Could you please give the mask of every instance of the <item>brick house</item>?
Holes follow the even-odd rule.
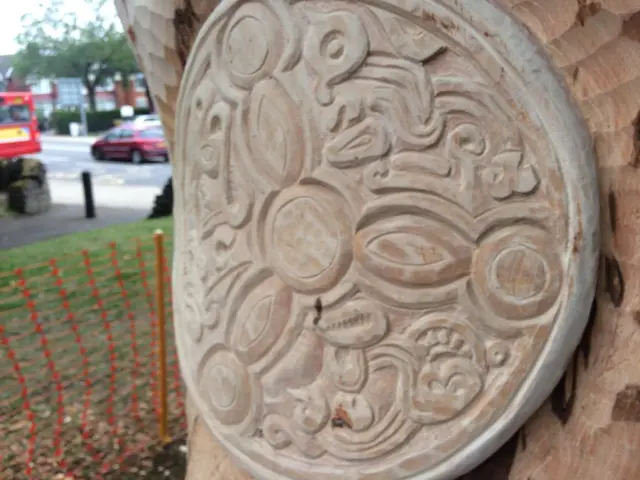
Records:
[[[96,87],[96,109],[100,111],[117,109],[124,105],[131,105],[140,108],[148,108],[148,101],[145,88],[144,78],[141,74],[131,75],[127,86],[125,87],[121,76],[117,74],[112,78],[107,78],[103,86]],[[25,82],[28,84],[33,95],[36,108],[48,115],[52,111],[57,108],[63,108],[66,106],[57,104],[57,92],[55,80],[34,78],[30,78]],[[89,103],[88,98],[85,90],[85,105],[88,109]]]
[[[41,111],[47,115],[55,109],[65,107],[57,104],[57,91],[55,79],[48,79],[32,77],[25,79],[16,78],[13,74],[11,55],[1,55],[0,60],[0,91],[21,91],[28,90],[32,92],[36,109]],[[112,78],[107,78],[102,86],[96,88],[96,110],[110,110],[117,109],[126,104],[141,108],[149,108],[143,74],[130,75],[128,85],[124,86],[122,76],[117,74]],[[89,104],[85,90],[85,105],[88,109]]]

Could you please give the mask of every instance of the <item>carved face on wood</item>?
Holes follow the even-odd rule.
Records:
[[[189,57],[178,101],[175,153],[176,227],[175,301],[180,355],[186,382],[196,405],[217,437],[259,478],[450,478],[462,473],[494,452],[549,394],[579,338],[592,292],[597,212],[593,162],[582,124],[576,119],[564,89],[517,24],[485,2],[434,2],[410,0],[358,2],[265,0],[226,2],[204,23]]]

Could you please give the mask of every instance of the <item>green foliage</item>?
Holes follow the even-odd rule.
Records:
[[[86,113],[88,131],[91,133],[103,132],[115,126],[115,121],[121,119],[119,110],[110,110],[106,111],[95,111]],[[59,110],[52,113],[50,118],[51,126],[55,129],[58,134],[67,135],[70,133],[69,124],[73,122],[81,123],[80,113],[77,111],[65,111]],[[150,110],[143,108],[135,109],[135,115],[141,115],[148,114]]]
[[[22,17],[23,33],[16,39],[20,49],[14,58],[13,68],[18,76],[25,77],[32,75],[48,78],[55,77],[80,77],[87,88],[91,110],[95,110],[95,88],[103,84],[105,80],[116,72],[121,72],[126,80],[128,75],[138,71],[137,62],[126,37],[114,14],[108,8],[112,4],[106,0],[85,0],[85,4],[90,7],[95,14],[90,21],[82,24],[78,23],[78,16],[73,12],[65,11],[64,0],[46,0],[39,15],[28,14]]]

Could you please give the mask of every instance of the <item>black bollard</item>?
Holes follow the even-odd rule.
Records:
[[[95,218],[95,208],[93,194],[91,177],[91,173],[88,171],[82,171],[82,179],[84,195],[85,207],[85,214],[86,218]]]

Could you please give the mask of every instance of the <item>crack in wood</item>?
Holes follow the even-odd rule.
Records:
[[[625,285],[622,270],[616,258],[612,256],[610,257],[605,257],[605,280],[606,290],[609,294],[612,303],[616,308],[620,307],[624,299],[625,289]]]
[[[612,233],[615,233],[617,228],[617,202],[615,194],[611,189],[608,194],[608,198],[609,216],[611,228]]]
[[[573,412],[577,396],[577,388],[579,365],[579,358],[582,356],[585,371],[588,368],[591,349],[592,336],[597,316],[597,302],[594,297],[591,307],[588,320],[583,334],[571,362],[550,396],[551,410],[554,415],[558,418],[563,425],[567,424],[571,417]]]
[[[518,451],[519,444],[526,445],[526,439],[519,438],[524,435],[524,430],[522,429],[517,432],[497,451],[488,459],[469,473],[459,477],[457,480],[509,480],[511,471]]]

